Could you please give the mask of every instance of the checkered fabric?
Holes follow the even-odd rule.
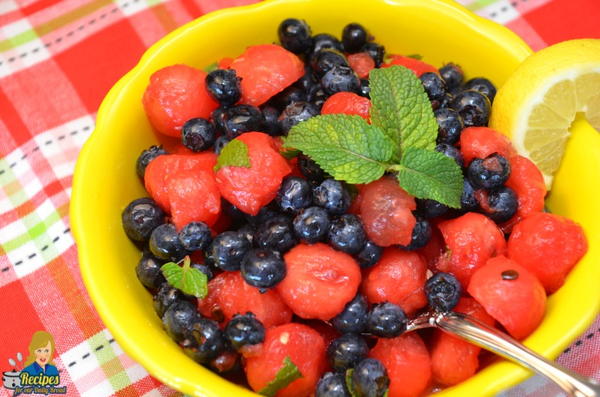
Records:
[[[0,312],[0,370],[9,371],[7,359],[25,351],[33,332],[42,329],[51,333],[56,341],[57,356],[54,361],[61,372],[61,384],[67,386],[68,395],[103,396],[170,396],[179,394],[160,383],[124,353],[101,322],[86,293],[78,268],[76,250],[69,226],[68,211],[74,165],[80,148],[94,128],[95,113],[102,99],[111,86],[134,65],[147,47],[176,27],[215,9],[250,3],[255,0],[0,0]],[[600,0],[460,0],[471,10],[513,29],[535,49],[563,40],[581,37],[600,37]],[[558,361],[586,375],[600,377],[600,321],[596,320],[593,326],[562,354]],[[558,389],[537,376],[501,394],[505,397],[528,396],[560,396]],[[13,394],[0,386],[0,396]]]

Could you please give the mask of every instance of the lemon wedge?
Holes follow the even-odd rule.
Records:
[[[550,188],[553,176],[558,169],[570,134],[569,129],[577,114],[581,112],[593,127],[600,131],[600,39],[577,39],[563,42],[546,48],[530,56],[520,65],[499,90],[493,103],[490,127],[507,135],[519,153],[531,159],[543,173],[547,187]]]

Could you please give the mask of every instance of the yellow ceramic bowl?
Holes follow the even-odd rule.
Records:
[[[138,65],[120,80],[107,95],[98,112],[96,129],[80,154],[75,174],[71,212],[71,221],[78,246],[81,271],[90,295],[102,319],[125,351],[162,382],[187,394],[198,396],[253,396],[252,392],[228,382],[192,361],[168,338],[152,308],[151,297],[135,277],[134,267],[141,255],[122,231],[120,216],[122,210],[131,200],[147,194],[134,171],[135,161],[141,150],[156,142],[141,105],[141,97],[151,74],[158,68],[182,62],[202,68],[225,56],[236,56],[247,46],[275,41],[277,25],[282,19],[293,16],[307,20],[315,33],[330,32],[339,35],[343,26],[350,21],[362,22],[390,53],[422,54],[426,61],[438,66],[450,61],[460,64],[470,77],[484,75],[499,86],[531,51],[524,42],[507,29],[478,17],[448,0],[273,0],[255,5],[216,12],[185,25],[164,38],[145,53]],[[590,323],[598,311],[600,293],[597,284],[600,279],[600,208],[596,203],[599,196],[600,166],[596,160],[600,155],[600,136],[583,123],[576,130],[548,203],[552,210],[572,218],[585,226],[590,242],[590,251],[569,277],[564,287],[549,300],[546,317],[537,331],[527,339],[526,344],[547,357],[555,357]],[[488,367],[466,382],[445,391],[444,395],[462,396],[491,395],[525,378],[528,372],[514,365],[503,362]]]

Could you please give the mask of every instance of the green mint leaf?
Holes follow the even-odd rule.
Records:
[[[408,54],[410,55],[406,55],[406,57],[411,58],[418,60],[422,60],[423,56],[419,54]]]
[[[420,81],[412,71],[402,66],[392,66],[392,67],[372,70],[369,77],[370,87],[370,94],[372,105],[370,112],[372,124],[381,128],[394,143],[395,149],[393,158],[399,160],[403,151],[410,147],[434,149],[438,130],[438,126],[436,121],[427,95]]]
[[[432,199],[451,207],[456,208],[460,208],[460,201],[463,189],[463,177],[461,169],[454,160],[438,152],[425,149],[412,147],[407,149],[403,152],[401,164],[391,167],[399,172],[397,176],[400,186],[412,195],[418,198]]]
[[[207,276],[197,269],[190,266],[190,259],[187,255],[184,260],[184,266],[182,267],[176,263],[172,262],[167,263],[162,266],[161,270],[167,281],[170,285],[180,290],[186,294],[195,296],[199,298],[203,298],[207,295],[208,289],[207,285],[208,281]]]
[[[343,180],[349,183],[368,183],[381,177],[390,165],[386,163],[391,157],[394,144],[379,128],[368,124],[361,116],[352,115],[330,114],[313,117],[292,127],[284,143],[284,147],[293,148],[301,151],[312,159],[337,180]]]
[[[294,158],[298,156],[301,152],[299,150],[293,149],[285,149],[285,148],[279,152],[285,158],[289,160]]]
[[[219,63],[215,62],[209,65],[204,68],[203,69],[204,72],[209,73],[217,69],[218,69],[218,64]]]
[[[240,140],[234,139],[225,145],[218,157],[216,165],[214,167],[215,172],[221,168],[227,166],[232,166],[250,168],[251,166],[250,160],[248,154],[248,148],[246,144]]]
[[[278,391],[288,386],[292,382],[302,377],[302,375],[298,368],[291,360],[287,355],[283,362],[283,366],[277,373],[274,379],[268,383],[265,387],[258,392],[260,394],[267,397],[274,397]]]
[[[360,397],[354,388],[354,386],[352,380],[352,375],[354,371],[355,370],[351,368],[346,371],[345,375],[345,379],[346,387],[352,397]]]

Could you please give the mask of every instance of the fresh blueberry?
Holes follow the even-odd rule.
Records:
[[[304,70],[306,71],[303,76],[294,83],[294,86],[301,89],[308,94],[315,85],[317,85],[317,81],[310,66],[306,65]]]
[[[263,206],[256,215],[245,214],[245,217],[248,223],[256,228],[260,225],[264,223],[268,220],[281,215],[278,211],[278,208],[273,201],[266,206]]]
[[[265,121],[262,112],[256,107],[249,105],[237,105],[225,110],[220,123],[216,123],[217,127],[222,127],[222,132],[226,135],[228,139],[233,139],[245,132],[254,131],[263,131],[265,127]]]
[[[358,92],[360,89],[360,80],[354,72],[349,66],[340,65],[332,67],[321,79],[321,85],[326,93],[332,95],[339,92]]]
[[[332,368],[337,371],[343,371],[354,366],[358,362],[365,358],[369,350],[368,345],[362,337],[356,334],[349,333],[341,336],[331,342],[328,347],[327,352],[327,357]]]
[[[241,97],[240,77],[238,78],[234,69],[218,69],[209,73],[205,78],[206,88],[210,95],[222,105],[225,106],[230,106],[238,102]]]
[[[448,213],[449,207],[437,201],[430,199],[416,199],[417,209],[419,213],[426,219],[430,219],[438,217]]]
[[[182,259],[186,255],[186,251],[178,237],[178,234],[174,225],[169,223],[163,224],[154,229],[149,240],[149,248],[153,255],[162,260],[170,260],[176,262]]]
[[[450,107],[456,110],[463,120],[465,127],[476,126],[486,126],[488,122],[491,110],[491,104],[488,98],[484,95],[477,91],[471,90],[467,90],[461,92],[455,96],[450,105]]]
[[[355,367],[351,378],[353,387],[357,395],[363,397],[385,397],[389,388],[390,382],[386,369],[382,363],[379,360],[371,358],[366,358],[357,364]]]
[[[452,63],[450,63],[445,65],[441,68],[439,70],[441,76],[445,82],[448,90],[453,90],[458,88],[462,83],[464,78],[464,74],[460,66]]]
[[[212,121],[217,131],[222,132],[226,131],[225,130],[225,123],[227,119],[227,114],[226,114],[229,107],[225,107],[223,106],[214,110],[211,114],[210,118]]]
[[[225,145],[227,145],[228,142],[229,144],[230,139],[229,139],[225,136],[220,136],[215,140],[214,147],[214,151],[217,155],[220,154]]]
[[[184,248],[188,251],[191,252],[199,250],[205,250],[212,240],[210,228],[203,222],[190,222],[182,228],[179,234],[179,239]]]
[[[131,240],[143,242],[148,241],[154,229],[165,222],[165,214],[152,198],[139,198],[131,202],[123,211],[121,215],[123,228],[126,234]]]
[[[238,229],[238,233],[242,235],[249,241],[250,245],[252,245],[254,241],[254,237],[255,231],[252,225],[251,224],[247,224]]]
[[[358,95],[371,99],[370,98],[370,88],[368,79],[361,79],[360,82],[360,88],[358,92],[357,91]]]
[[[153,297],[153,306],[157,314],[161,319],[168,308],[175,303],[182,301],[187,300],[193,303],[195,300],[188,296],[183,294],[179,289],[173,287],[166,282],[161,285],[161,286],[157,292]]]
[[[476,191],[466,177],[463,184],[463,192],[461,196],[461,212],[470,212],[475,211],[480,207],[474,193]]]
[[[316,183],[321,183],[327,176],[325,172],[321,169],[319,165],[315,163],[312,159],[304,155],[298,155],[298,166],[301,172],[306,178],[309,182]]]
[[[209,266],[205,264],[197,263],[193,263],[189,266],[196,269],[205,275],[206,275],[208,281],[212,280],[214,278],[214,274],[210,266]]]
[[[313,206],[305,209],[299,212],[294,219],[293,222],[294,231],[296,235],[301,240],[308,243],[315,243],[324,239],[328,232],[330,223],[329,216],[326,210],[320,207]]]
[[[142,256],[136,267],[136,274],[141,283],[147,288],[151,290],[157,290],[165,281],[164,277],[160,269],[163,264],[163,262],[149,253],[145,252]]]
[[[375,67],[379,68],[383,62],[385,54],[385,48],[381,45],[374,42],[368,42],[362,48],[361,52],[365,52],[369,54],[369,56],[373,59],[375,63]]]
[[[351,397],[346,385],[345,375],[341,373],[326,372],[320,379],[317,384],[315,393],[315,397]]]
[[[430,72],[426,72],[419,77],[424,88],[430,100],[431,101],[436,100],[441,101],[446,93],[446,86],[444,80],[436,73]]]
[[[419,249],[423,247],[428,243],[431,238],[432,233],[432,229],[429,221],[421,217],[417,216],[416,219],[417,221],[413,229],[410,244],[407,246],[401,246],[401,248],[411,251]]]
[[[501,223],[507,221],[514,216],[518,207],[518,203],[517,196],[511,188],[505,186],[489,191],[487,195],[487,203],[479,203],[484,214],[497,223]]]
[[[298,102],[294,102],[288,105],[282,112],[279,117],[281,127],[283,134],[287,134],[292,127],[297,124],[319,114],[319,109],[314,104],[309,102],[300,101]]]
[[[445,143],[440,143],[436,145],[435,150],[454,160],[460,168],[463,166],[463,158],[461,153],[459,149],[452,145]]]
[[[189,334],[191,325],[200,318],[196,305],[188,301],[183,300],[174,303],[167,308],[162,318],[163,325],[168,335],[177,343],[182,342],[185,337]]]
[[[313,54],[311,58],[311,66],[314,72],[317,76],[321,77],[336,66],[349,66],[346,57],[339,51],[332,49],[325,49],[320,51]]]
[[[313,200],[315,204],[326,209],[331,215],[340,215],[345,213],[351,205],[351,198],[348,191],[341,182],[333,179],[326,179],[313,190]]]
[[[291,222],[286,216],[276,216],[259,225],[254,236],[255,243],[258,247],[271,249],[283,253],[292,248],[297,242]]]
[[[445,312],[452,310],[458,304],[462,289],[460,283],[455,276],[449,273],[440,272],[435,274],[426,281],[425,286],[425,292],[430,307],[436,311]]]
[[[265,132],[272,136],[277,136],[281,135],[281,127],[278,119],[280,114],[279,110],[272,106],[265,106],[262,110],[263,115],[265,122],[264,128]]]
[[[289,176],[284,178],[275,200],[283,212],[296,212],[301,209],[310,206],[312,203],[312,189],[309,183],[305,179],[295,176]]]
[[[308,92],[302,89],[292,85],[279,93],[273,97],[269,100],[269,104],[277,109],[282,110],[286,108],[289,105],[295,102],[304,102],[308,100]]]
[[[245,254],[250,250],[251,246],[246,237],[235,231],[226,231],[216,236],[211,243],[205,253],[206,264],[217,267],[226,271],[234,271],[240,269],[240,263]]]
[[[136,172],[139,177],[143,179],[144,178],[145,170],[148,165],[152,160],[161,155],[167,154],[167,152],[160,146],[153,145],[146,149],[142,151],[136,162]]]
[[[362,295],[358,294],[355,298],[346,305],[342,312],[331,320],[332,325],[340,332],[344,334],[349,333],[361,333],[365,331],[367,323],[368,307],[366,299]]]
[[[343,28],[342,35],[342,43],[345,51],[349,53],[354,53],[360,51],[362,47],[366,44],[369,39],[369,35],[365,28],[361,25],[357,23],[350,23]]]
[[[330,34],[324,33],[313,36],[313,47],[312,52],[315,53],[325,49],[333,49],[342,52],[343,48],[342,43],[334,36]]]
[[[227,345],[226,340],[216,321],[204,318],[199,318],[191,324],[190,329],[189,337],[181,343],[185,353],[197,362],[201,364],[208,364],[210,360],[215,358],[225,351]]]
[[[390,302],[386,302],[374,305],[368,315],[367,328],[370,333],[379,337],[390,338],[398,336],[406,330],[407,322],[407,317],[403,310],[398,306]]]
[[[459,114],[455,110],[448,108],[439,108],[434,113],[438,126],[438,130],[437,143],[443,143],[452,145],[458,142],[461,133],[464,127],[463,122]]]
[[[510,164],[506,158],[497,153],[494,153],[484,159],[476,158],[471,162],[467,170],[467,175],[472,186],[476,189],[484,188],[485,189],[492,189],[502,186],[509,178],[511,170]]]
[[[371,267],[378,262],[382,254],[383,248],[377,245],[371,241],[367,241],[359,253],[355,257],[361,268],[367,268]]]
[[[328,243],[334,248],[349,254],[356,254],[360,252],[364,246],[366,241],[366,236],[363,225],[359,217],[353,214],[344,214],[331,222],[328,234]]]
[[[311,90],[309,94],[309,99],[312,104],[320,111],[323,105],[328,98],[330,96],[321,88],[320,84],[315,86],[314,86]]]
[[[464,86],[464,90],[474,90],[479,92],[484,95],[488,98],[490,102],[493,102],[496,94],[496,88],[492,82],[485,78],[479,77],[478,78],[474,78],[466,82]]]
[[[251,249],[244,257],[241,263],[241,274],[243,278],[248,284],[261,289],[271,288],[278,284],[286,276],[286,267],[279,252],[269,249],[260,248],[256,249]]]
[[[228,322],[224,332],[232,347],[238,351],[245,346],[258,344],[263,342],[265,337],[265,330],[263,324],[257,319],[253,313],[249,312],[243,315],[237,314]]]
[[[439,100],[435,100],[431,101],[431,106],[434,111],[440,109],[448,108],[454,99],[454,95],[448,92],[446,92],[443,97]]]
[[[281,43],[284,48],[296,54],[300,54],[306,52],[312,47],[311,29],[305,21],[293,18],[288,18],[281,22],[278,29],[278,36]]]
[[[195,152],[200,152],[209,148],[213,145],[216,138],[216,132],[214,127],[208,120],[201,118],[194,118],[187,121],[182,128],[182,142],[185,147]]]

